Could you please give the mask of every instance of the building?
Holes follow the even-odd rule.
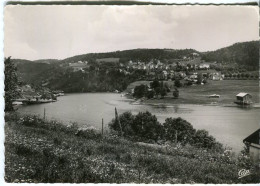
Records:
[[[223,77],[220,72],[214,72],[216,73],[211,73],[210,75],[210,79],[215,80],[223,80]]]
[[[247,93],[242,92],[236,95],[236,99],[235,103],[241,105],[250,105],[252,102],[251,98],[253,97],[251,95]]]
[[[206,63],[202,63],[199,65],[199,69],[209,69],[210,68],[210,64]]]
[[[260,133],[260,129],[259,129],[253,133],[243,140],[243,144],[244,142],[247,146],[248,144],[249,149],[249,153],[250,157],[253,161],[253,162],[257,163],[255,162],[259,163],[260,157],[260,143],[259,139]]]
[[[89,68],[88,62],[84,62],[78,61],[80,62],[73,63],[69,63],[69,67],[71,67],[72,68],[74,72],[80,71],[84,71],[85,68]]]

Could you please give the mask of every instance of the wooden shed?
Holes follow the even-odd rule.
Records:
[[[240,93],[236,95],[236,99],[235,103],[241,105],[248,105],[252,104],[252,99],[251,101],[252,96],[248,93],[240,92],[242,93]]]

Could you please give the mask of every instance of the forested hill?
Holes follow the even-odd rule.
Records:
[[[162,61],[172,59],[180,59],[184,57],[189,57],[192,53],[196,53],[200,54],[205,61],[215,61],[219,63],[232,65],[235,64],[240,65],[251,68],[257,69],[259,64],[259,41],[251,41],[247,42],[237,43],[227,47],[219,49],[215,51],[204,52],[200,52],[193,49],[182,49],[178,50],[174,49],[136,49],[119,51],[103,53],[90,53],[86,54],[78,55],[60,60],[50,59],[45,59],[32,61],[16,59],[15,63],[21,63],[32,62],[36,63],[57,64],[65,64],[81,61],[95,62],[97,59],[110,58],[118,58],[120,62],[126,62],[130,60],[140,60],[146,62],[150,61],[152,59],[158,59]]]
[[[233,64],[235,63],[239,65],[250,67],[255,69],[259,67],[259,41],[249,41],[251,42],[247,42],[237,43],[227,47],[219,49],[215,51],[211,51],[203,53],[202,54],[202,59],[206,60],[207,61],[216,61],[219,63],[229,64]]]
[[[172,49],[134,49],[130,50],[127,50],[111,52],[103,53],[92,53],[74,56],[65,59],[60,61],[62,63],[67,63],[81,61],[91,61],[102,58],[119,58],[121,62],[132,60],[140,60],[148,62],[152,59],[178,59],[183,57],[184,56],[188,56],[195,52],[199,54],[199,52],[193,49],[184,49],[180,50]]]

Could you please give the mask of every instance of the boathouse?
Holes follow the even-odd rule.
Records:
[[[247,93],[242,93],[244,92],[240,93],[236,95],[236,99],[235,103],[240,104],[251,104],[252,102],[251,98],[253,97],[249,94]]]
[[[243,144],[244,142],[247,146],[248,144],[250,157],[253,161],[254,162],[259,162],[260,158],[260,143],[259,139],[260,133],[260,129],[259,129],[253,133],[243,140]]]

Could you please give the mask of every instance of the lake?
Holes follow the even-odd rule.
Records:
[[[130,111],[134,114],[141,112],[148,111],[157,116],[158,120],[162,123],[168,117],[181,117],[189,122],[197,129],[205,129],[220,142],[225,145],[232,148],[236,153],[243,149],[243,144],[242,140],[259,128],[260,115],[258,108],[246,108],[203,105],[180,104],[178,105],[167,104],[161,105],[143,105],[133,104],[133,100],[121,96],[121,94],[109,93],[80,93],[76,94],[67,94],[66,96],[58,97],[58,101],[53,103],[19,106],[17,110],[21,113],[30,114],[35,114],[43,116],[45,107],[46,113],[46,118],[62,121],[65,123],[76,122],[82,127],[91,125],[97,128],[101,128],[102,118],[104,118],[104,124],[106,128],[108,123],[113,119],[115,115],[114,110],[116,106],[119,115],[120,114],[126,111]]]

